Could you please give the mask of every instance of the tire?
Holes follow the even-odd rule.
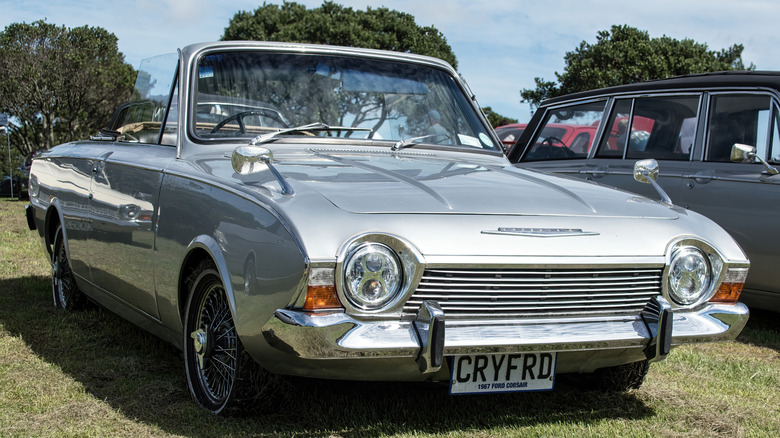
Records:
[[[185,372],[190,393],[197,404],[215,414],[229,415],[246,411],[252,399],[258,396],[257,383],[262,373],[260,368],[245,351],[239,339],[228,301],[227,294],[219,274],[211,262],[203,262],[187,279],[189,294],[185,314],[183,339]]]
[[[60,308],[67,310],[79,310],[85,308],[87,303],[87,298],[78,287],[72,272],[65,244],[64,235],[62,231],[62,227],[58,225],[55,234],[51,261],[52,267],[51,281],[54,306]]]
[[[649,370],[649,362],[646,360],[626,364],[612,367],[598,369],[594,373],[586,374],[576,374],[566,375],[567,381],[581,387],[608,392],[623,392],[632,389],[639,389],[641,386]]]

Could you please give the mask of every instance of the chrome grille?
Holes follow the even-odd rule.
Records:
[[[425,270],[421,282],[414,293],[404,306],[404,315],[414,315],[424,300],[433,300],[439,303],[447,316],[518,316],[620,314],[639,314],[650,298],[661,293],[662,283],[662,269],[563,269],[559,270],[531,269],[514,270],[508,269],[454,269],[436,268]]]

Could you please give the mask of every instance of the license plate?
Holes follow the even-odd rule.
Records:
[[[535,352],[533,353],[522,353],[487,355],[462,355],[453,357],[450,390],[450,394],[473,394],[524,391],[540,391],[553,389],[557,357],[557,353]]]

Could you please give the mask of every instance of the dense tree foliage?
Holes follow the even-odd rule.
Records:
[[[433,56],[445,60],[457,69],[456,58],[442,33],[432,26],[422,27],[417,25],[412,15],[383,7],[375,8],[368,7],[365,11],[342,6],[326,0],[319,8],[307,9],[304,5],[285,1],[282,5],[264,4],[252,12],[242,11],[236,13],[225,30],[222,40],[247,40],[313,43],[388,50]]]
[[[114,109],[129,98],[135,76],[134,68],[124,62],[124,56],[118,51],[117,38],[103,28],[86,26],[71,29],[41,21],[30,23],[15,23],[7,26],[0,36],[0,108],[11,116],[11,143],[23,155],[40,148],[49,148],[59,143],[84,138],[97,131],[107,123]]]
[[[412,15],[383,7],[375,8],[368,7],[365,11],[342,6],[326,0],[320,7],[308,9],[303,5],[292,2],[284,2],[280,5],[265,3],[253,12],[243,11],[236,13],[225,30],[222,40],[246,40],[312,43],[387,50],[419,54],[440,58],[457,68],[457,59],[442,33],[432,26],[424,27],[417,25]],[[516,121],[495,113],[489,107],[484,109],[491,123],[511,123]]]
[[[535,107],[545,99],[570,93],[609,86],[625,84],[686,74],[728,70],[746,70],[742,57],[743,46],[739,44],[717,51],[708,50],[708,45],[688,39],[678,40],[665,36],[658,38],[651,38],[648,33],[625,25],[615,26],[608,30],[598,32],[596,44],[592,44],[582,41],[574,51],[567,52],[564,58],[565,62],[564,73],[555,72],[558,81],[546,81],[539,77],[535,77],[536,89],[521,89],[522,99]],[[746,69],[755,69],[752,64]]]
[[[499,114],[493,111],[491,107],[483,107],[482,109],[489,122],[493,128],[500,126],[509,124],[518,123],[518,119],[513,119]]]

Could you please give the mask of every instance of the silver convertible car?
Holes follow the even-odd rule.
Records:
[[[448,382],[452,394],[548,390],[565,374],[616,391],[640,386],[651,362],[663,359],[676,345],[733,339],[745,325],[749,310],[737,301],[750,264],[744,253],[723,229],[699,214],[623,191],[512,167],[471,93],[450,65],[436,59],[408,54],[350,48],[276,43],[227,42],[195,45],[141,64],[134,101],[122,106],[112,125],[91,139],[60,145],[39,155],[32,164],[27,222],[39,234],[52,261],[53,299],[57,306],[73,310],[92,300],[182,349],[189,390],[197,403],[215,414],[242,408],[282,375],[351,380]],[[653,185],[657,170],[651,161],[636,168],[637,179]]]

